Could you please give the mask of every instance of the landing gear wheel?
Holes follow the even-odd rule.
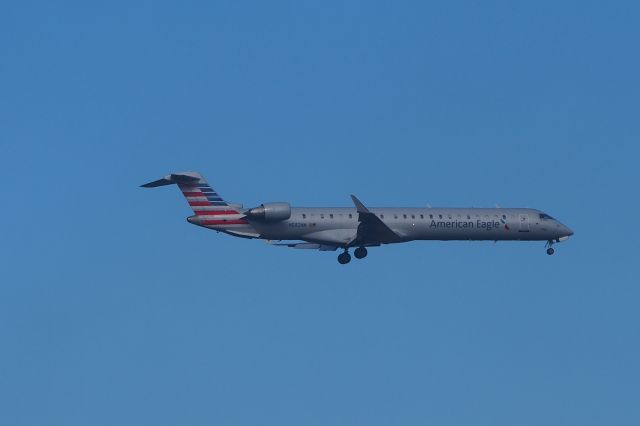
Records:
[[[357,259],[362,259],[366,257],[368,253],[367,254],[367,249],[364,247],[357,247],[359,248],[355,249],[354,254]]]
[[[546,252],[547,252],[548,255],[553,255],[555,251],[554,250],[553,248],[549,247]]]
[[[351,255],[346,251],[345,251],[338,256],[338,262],[341,264],[345,264],[349,263],[351,259]]]

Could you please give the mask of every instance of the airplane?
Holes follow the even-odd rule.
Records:
[[[574,232],[562,223],[540,210],[525,208],[441,208],[421,207],[405,208],[401,207],[367,208],[356,196],[350,195],[355,207],[293,207],[287,202],[264,203],[256,207],[245,209],[242,205],[226,202],[198,172],[182,172],[170,174],[158,180],[141,185],[146,188],[177,184],[195,214],[186,218],[189,223],[238,237],[264,240],[271,244],[299,249],[314,249],[322,251],[344,250],[337,257],[339,264],[347,264],[352,260],[348,250],[354,247],[354,256],[358,259],[365,258],[370,247],[421,240],[523,241],[546,241],[546,251],[548,255],[554,254],[553,244],[567,240]]]

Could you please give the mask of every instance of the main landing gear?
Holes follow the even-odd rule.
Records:
[[[547,248],[546,253],[549,255],[553,255],[555,251],[552,247],[554,242],[551,240],[549,240],[546,245]]]
[[[345,248],[344,252],[339,255],[338,256],[338,262],[341,264],[346,264],[350,262],[351,260],[351,256],[348,251],[349,250]],[[364,247],[359,247],[354,250],[354,256],[358,259],[362,259],[366,257],[368,253],[367,254],[367,249]]]
[[[339,255],[338,256],[338,262],[341,264],[345,264],[349,263],[351,259],[351,255],[349,253],[347,249],[345,249],[345,251]]]
[[[355,249],[354,254],[357,259],[362,259],[366,257],[368,253],[367,254],[367,249],[364,247],[357,247],[359,248]]]

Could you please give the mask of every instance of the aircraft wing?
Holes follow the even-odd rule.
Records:
[[[351,246],[377,244],[400,242],[403,239],[390,228],[376,215],[368,210],[356,196],[350,195],[357,209],[359,224],[356,235],[353,240],[348,244]]]

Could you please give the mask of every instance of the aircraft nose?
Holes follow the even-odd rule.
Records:
[[[570,236],[574,235],[574,233],[570,228],[565,225],[563,225],[564,231],[566,235],[566,236]]]

